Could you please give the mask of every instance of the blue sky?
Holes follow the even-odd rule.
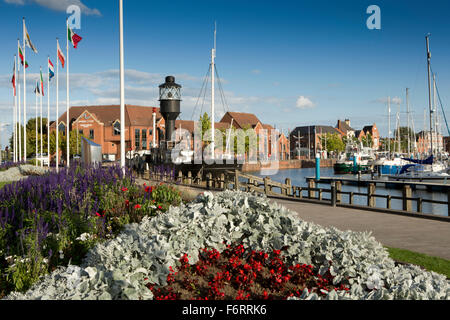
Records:
[[[223,106],[217,92],[216,109],[219,114],[229,110],[255,113],[263,121],[284,130],[292,129],[299,125],[318,124],[335,126],[338,119],[349,118],[355,130],[375,122],[383,135],[387,135],[387,108],[384,102],[388,95],[400,104],[392,104],[392,111],[397,112],[400,105],[402,125],[406,123],[405,89],[410,88],[410,100],[416,131],[422,130],[424,109],[428,104],[425,34],[431,33],[432,66],[437,75],[438,86],[444,106],[450,101],[449,54],[450,26],[446,23],[450,5],[448,1],[435,0],[425,1],[392,1],[370,0],[314,1],[194,0],[150,1],[124,0],[126,91],[126,103],[154,106],[158,106],[157,85],[163,82],[166,75],[174,75],[183,87],[182,119],[198,119],[200,111],[209,111],[209,96],[203,106],[195,107],[210,60],[210,53],[213,43],[214,21],[217,21],[217,67],[225,94],[228,108]],[[75,30],[83,39],[78,48],[70,51],[71,91],[71,105],[119,104],[118,0],[0,0],[0,20],[2,49],[0,53],[0,123],[12,122],[11,81],[13,57],[17,49],[17,37],[22,38],[22,17],[26,18],[28,32],[39,53],[34,55],[27,47],[28,74],[27,115],[34,116],[35,100],[31,89],[41,65],[46,73],[46,57],[50,54],[52,61],[56,62],[56,37],[61,38],[61,46],[65,49],[65,8],[72,3],[82,7],[81,30]],[[366,25],[368,5],[379,5],[381,12],[381,30],[369,30]],[[65,109],[65,70],[60,72],[60,104],[61,114]],[[50,87],[52,119],[55,113],[55,83]],[[4,136],[11,128],[5,127],[0,141],[4,145]],[[397,121],[392,114],[392,126]]]

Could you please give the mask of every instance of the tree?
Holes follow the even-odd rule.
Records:
[[[346,145],[341,137],[336,133],[327,133],[325,134],[320,136],[320,141],[322,148],[322,150],[326,150],[328,152],[334,151],[335,152],[343,152],[345,149],[345,145]]]
[[[400,152],[407,152],[408,148],[408,134],[411,140],[411,143],[415,142],[413,141],[414,133],[412,129],[407,127],[399,127],[401,128],[395,130],[394,133],[394,138],[395,142],[394,143],[395,145],[395,151],[399,150],[398,149],[398,133],[400,133]],[[390,149],[393,150],[394,150],[394,149]]]
[[[36,155],[36,118],[32,118],[28,120],[26,127],[27,145],[27,158]],[[43,153],[45,153],[47,149],[47,119],[42,117],[42,135],[40,132],[40,117],[37,118],[38,136],[38,151],[40,150],[40,146],[41,136],[43,141]],[[20,129],[22,141],[22,150],[24,150],[23,131],[23,126],[18,124],[17,127],[18,131]],[[9,140],[11,150],[13,150],[13,132]]]
[[[371,134],[369,133],[367,133],[367,135],[363,137],[362,136],[361,142],[362,142],[364,147],[372,147],[373,145],[373,139]]]

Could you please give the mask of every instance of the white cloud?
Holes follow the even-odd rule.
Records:
[[[300,109],[304,109],[313,108],[315,107],[315,103],[314,103],[308,98],[304,96],[299,96],[296,102],[296,107]]]
[[[9,4],[22,5],[31,4],[33,3],[52,10],[57,11],[61,11],[66,12],[67,8],[71,5],[76,5],[80,7],[82,13],[88,15],[92,15],[101,16],[100,10],[96,9],[92,9],[83,4],[81,0],[4,0],[5,3]]]
[[[255,69],[250,72],[257,75],[261,74],[261,70],[257,69]]]
[[[373,103],[377,103],[386,104],[388,103],[389,97],[382,97],[375,100],[371,102]],[[402,103],[402,99],[399,97],[391,97],[390,99],[390,103],[392,104],[399,105]]]

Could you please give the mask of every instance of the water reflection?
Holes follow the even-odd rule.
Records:
[[[271,172],[264,171],[248,172],[251,174],[262,177],[268,176],[273,180],[278,182],[285,183],[285,178],[290,178],[293,186],[307,187],[306,177],[315,177],[315,168],[304,168],[302,169],[292,169],[280,170],[274,174]],[[418,189],[412,191],[412,197],[419,197],[432,200],[447,201],[447,194],[442,192],[435,191],[431,192],[426,190]],[[434,204],[423,202],[422,208],[422,212],[425,213],[447,216],[448,212],[447,205],[439,204]],[[376,186],[376,194],[396,196],[402,196],[402,189],[386,189],[382,184]],[[333,168],[321,168],[321,177],[336,177],[357,178],[357,175],[335,175]],[[367,186],[346,185],[342,185],[342,191],[367,193]],[[354,204],[367,205],[367,197],[354,195]],[[402,209],[402,200],[391,199],[391,209]],[[382,208],[386,208],[386,198],[376,198],[376,206]],[[348,203],[349,199],[349,195],[342,195],[342,203]],[[319,187],[330,189],[330,184],[319,184]],[[417,210],[417,201],[412,201],[413,211]],[[362,175],[361,179],[370,179],[370,175]],[[330,198],[329,193],[324,193],[324,198]]]

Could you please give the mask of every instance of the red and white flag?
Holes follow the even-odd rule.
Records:
[[[65,62],[65,57],[59,45],[59,42],[57,42],[57,52],[58,58],[61,62],[63,68],[64,68]]]
[[[14,63],[13,71],[12,82],[13,87],[14,91],[14,96],[16,96],[16,64]]]

